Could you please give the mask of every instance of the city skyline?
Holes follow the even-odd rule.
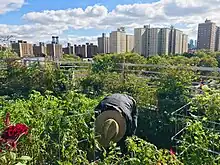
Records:
[[[0,11],[0,34],[9,35],[14,35],[16,40],[22,39],[32,43],[45,42],[50,42],[51,35],[58,35],[61,39],[60,43],[67,44],[67,42],[79,44],[88,43],[86,42],[97,44],[97,37],[100,37],[102,33],[109,33],[118,27],[125,26],[126,30],[128,34],[133,34],[133,29],[136,28],[141,27],[146,24],[151,24],[152,27],[168,27],[172,25],[176,28],[181,30],[191,38],[196,40],[197,36],[198,23],[203,22],[206,18],[214,21],[218,25],[220,25],[220,17],[217,13],[220,2],[216,0],[212,0],[213,3],[209,3],[203,0],[196,0],[196,2],[187,0],[183,1],[177,0],[161,0],[157,1],[151,0],[144,0],[140,1],[130,0],[124,0],[120,1],[113,0],[109,1],[99,0],[85,0],[72,3],[66,0],[62,1],[55,1],[49,0],[45,1],[41,0],[36,1],[30,0],[1,0]]]

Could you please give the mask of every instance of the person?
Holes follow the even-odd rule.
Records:
[[[111,95],[107,96],[102,100],[100,102],[95,109],[95,132],[101,136],[98,139],[99,143],[104,147],[108,149],[109,145],[111,141],[118,144],[116,146],[120,147],[122,155],[127,154],[128,150],[125,143],[126,138],[135,135],[137,127],[138,112],[135,99],[134,98],[130,96],[125,94],[116,93]]]

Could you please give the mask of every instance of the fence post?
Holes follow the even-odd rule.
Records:
[[[124,85],[125,83],[125,57],[123,57],[122,70],[122,81]]]

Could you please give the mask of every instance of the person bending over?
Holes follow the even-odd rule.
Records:
[[[128,151],[126,146],[125,141],[127,137],[130,137],[135,134],[137,126],[138,112],[134,98],[128,95],[116,93],[111,95],[107,96],[102,100],[100,102],[95,109],[95,128],[96,134],[100,135],[98,139],[98,141],[103,147],[108,149],[109,145],[111,141],[118,144],[116,145],[120,147],[120,148],[123,155],[128,153]]]

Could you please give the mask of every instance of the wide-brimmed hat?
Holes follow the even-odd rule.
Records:
[[[107,147],[109,146],[110,141],[116,143],[122,139],[125,134],[126,130],[126,121],[123,115],[119,112],[115,110],[109,110],[101,113],[96,119],[95,123],[95,127],[96,135],[100,135],[97,139],[102,146]]]

